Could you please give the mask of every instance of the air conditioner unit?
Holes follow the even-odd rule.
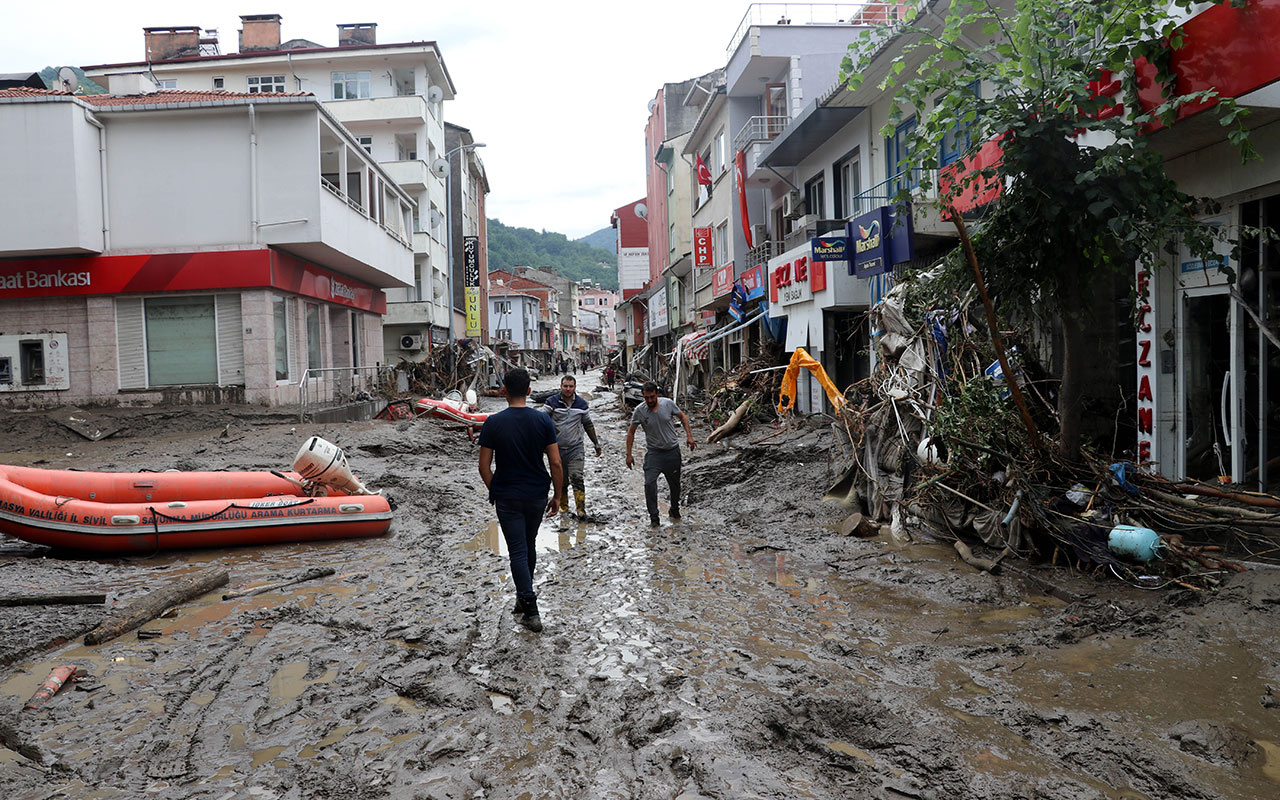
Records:
[[[424,343],[424,336],[420,335],[411,335],[407,334],[400,337],[400,350],[414,351],[423,349]]]
[[[783,216],[789,219],[794,219],[804,215],[805,211],[805,204],[802,195],[797,191],[791,191],[784,197],[783,206]]]
[[[793,226],[793,230],[803,230],[811,227],[815,228],[815,234],[819,218],[815,215],[804,215],[796,218]]]
[[[768,226],[765,224],[756,224],[752,226],[753,245],[758,246],[769,240]]]

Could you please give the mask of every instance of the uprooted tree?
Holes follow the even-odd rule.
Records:
[[[1177,95],[1170,73],[1170,53],[1183,45],[1177,15],[1193,5],[1187,0],[1143,0],[1083,2],[1076,0],[953,0],[945,18],[927,17],[868,33],[851,46],[840,76],[855,90],[864,82],[863,72],[891,36],[903,44],[880,87],[893,95],[895,108],[883,135],[892,136],[915,114],[898,170],[917,169],[926,189],[939,165],[940,146],[967,156],[992,139],[999,139],[1000,159],[959,179],[941,182],[940,205],[947,210],[956,194],[974,190],[975,181],[1000,184],[1002,194],[988,205],[971,243],[981,273],[1005,314],[1055,327],[1061,334],[1061,376],[1057,401],[1060,453],[1071,460],[1079,456],[1088,333],[1101,309],[1090,289],[1121,274],[1132,284],[1138,267],[1156,269],[1180,242],[1194,257],[1209,258],[1225,234],[1202,220],[1215,206],[1181,192],[1142,132],[1153,123],[1171,124],[1184,104],[1213,102],[1227,136],[1247,158],[1252,155],[1242,117],[1246,111],[1211,91]],[[1136,64],[1142,65],[1155,85],[1165,87],[1157,105],[1147,109],[1139,102]],[[950,259],[951,280],[961,286],[972,280],[971,259]],[[905,190],[896,200],[911,199]]]

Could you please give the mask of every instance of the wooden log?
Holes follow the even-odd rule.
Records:
[[[998,562],[992,560],[979,557],[974,555],[970,547],[962,541],[956,540],[953,546],[961,558],[966,564],[985,572],[992,573],[999,569]]]
[[[330,567],[323,568],[312,568],[295,578],[246,590],[241,590],[223,594],[221,599],[226,600],[251,596],[282,588],[299,583],[335,574],[336,570]]]
[[[106,602],[106,593],[89,594],[52,594],[6,595],[0,596],[0,607],[39,605],[68,605],[91,604],[102,604]]]
[[[742,402],[726,422],[721,426],[713,431],[707,439],[707,443],[715,443],[726,437],[730,433],[737,427],[746,413],[752,400],[749,398]]]
[[[95,645],[117,637],[144,624],[160,615],[168,608],[186,602],[228,582],[229,576],[228,570],[213,567],[179,578],[118,610],[106,621],[88,633],[84,640],[86,645]]]
[[[840,526],[840,533],[845,536],[854,535],[865,538],[879,535],[879,526],[872,520],[859,513],[855,512],[844,519]]]
[[[1260,497],[1255,495],[1236,492],[1228,492],[1209,487],[1196,484],[1183,483],[1176,485],[1177,490],[1186,493],[1225,499],[1257,507],[1280,509],[1280,498],[1265,496]]]

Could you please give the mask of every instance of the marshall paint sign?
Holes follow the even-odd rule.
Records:
[[[464,297],[466,322],[465,337],[470,338],[480,338],[482,322],[481,315],[479,254],[478,249],[478,236],[465,236],[463,252],[464,270]]]
[[[911,205],[899,206],[882,206],[847,223],[846,234],[852,250],[852,256],[849,260],[849,274],[865,278],[891,271],[895,264],[910,261],[913,257],[913,226]]]
[[[712,239],[712,227],[698,227],[693,229],[693,263],[695,267],[712,267],[714,262]]]
[[[841,261],[848,261],[847,248],[848,237],[842,236],[828,236],[811,238],[811,260],[816,262]]]

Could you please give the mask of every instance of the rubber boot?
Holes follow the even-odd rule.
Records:
[[[585,518],[585,490],[574,489],[574,494],[575,506],[577,510],[577,514],[579,518]]]
[[[562,493],[560,504],[560,513],[567,513],[569,510],[569,503],[568,492]]]

